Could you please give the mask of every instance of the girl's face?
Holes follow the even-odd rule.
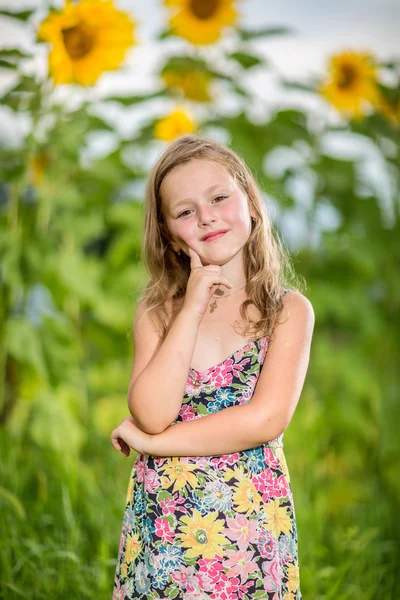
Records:
[[[226,169],[218,162],[202,159],[193,159],[188,163],[174,168],[163,181],[160,188],[163,215],[171,237],[171,245],[176,252],[181,249],[189,256],[188,247],[193,248],[199,255],[203,264],[225,264],[243,248],[251,232],[251,217],[247,197]],[[206,234],[221,229],[226,230],[225,235],[210,241],[200,239]]]

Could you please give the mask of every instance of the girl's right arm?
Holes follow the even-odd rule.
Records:
[[[162,433],[178,416],[196,343],[200,323],[208,305],[211,296],[218,285],[224,285],[228,288],[232,287],[231,283],[221,275],[221,267],[217,265],[208,265],[203,267],[199,256],[189,247],[191,262],[191,272],[188,282],[183,307],[175,319],[161,347],[158,335],[154,330],[147,314],[142,317],[143,327],[139,329],[138,321],[142,315],[142,307],[136,311],[134,331],[135,360],[128,394],[128,407],[139,428],[150,434]]]
[[[158,434],[165,430],[177,417],[185,391],[185,386],[196,342],[199,325],[199,321],[192,312],[182,309],[173,323],[163,343],[154,354],[155,335],[159,340],[158,335],[154,330],[150,334],[151,324],[148,315],[144,315],[142,319],[143,325],[139,332],[136,321],[142,310],[136,312],[134,331],[135,362],[139,368],[146,355],[153,348],[153,357],[147,365],[135,379],[135,365],[133,370],[128,395],[128,407],[138,426],[148,434]]]

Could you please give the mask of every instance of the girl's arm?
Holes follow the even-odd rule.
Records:
[[[176,423],[157,435],[145,435],[134,426],[127,425],[124,431],[124,439],[129,446],[143,453],[158,456],[208,456],[238,452],[255,447],[274,439],[280,435],[289,424],[298,402],[303,386],[308,366],[314,322],[314,314],[311,303],[299,293],[293,292],[283,300],[284,306],[282,314],[285,319],[276,329],[276,335],[268,350],[253,396],[247,404],[230,407],[192,421]]]
[[[156,434],[165,430],[177,417],[185,391],[185,387],[198,333],[199,319],[190,310],[182,309],[174,321],[164,341],[157,351],[156,347],[159,342],[158,334],[154,330],[148,314],[143,314],[144,307],[140,306],[135,314],[134,335],[135,358],[128,395],[128,407],[137,424],[145,433]]]

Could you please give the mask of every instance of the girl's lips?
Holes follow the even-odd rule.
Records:
[[[227,232],[227,231],[220,233],[209,237],[202,241],[207,242],[211,242],[216,241],[224,236]]]

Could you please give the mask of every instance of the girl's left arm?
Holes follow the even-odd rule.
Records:
[[[151,435],[142,433],[134,424],[126,422],[124,439],[128,445],[143,453],[155,456],[206,456],[226,454],[243,451],[260,445],[276,438],[287,428],[295,411],[303,386],[309,362],[310,350],[315,318],[312,306],[308,299],[300,293],[294,291],[282,297],[283,307],[273,341],[270,345],[253,395],[248,404],[233,406],[191,421],[182,422],[172,425],[160,434]]]

